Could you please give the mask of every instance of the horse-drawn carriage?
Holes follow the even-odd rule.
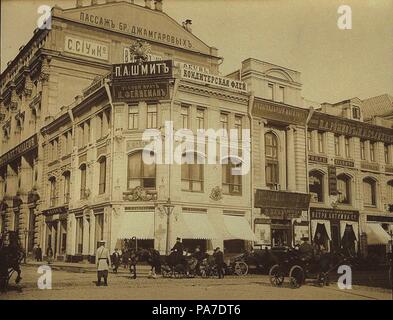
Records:
[[[17,275],[15,282],[17,285],[21,280],[21,272],[20,265],[23,259],[25,254],[21,247],[19,243],[18,236],[16,232],[11,231],[7,233],[8,238],[7,245],[5,239],[7,235],[3,235],[0,239],[0,292],[6,292],[8,288],[10,279],[16,271]]]
[[[271,284],[277,287],[283,285],[286,276],[289,278],[289,284],[291,288],[298,288],[308,280],[312,280],[321,286],[329,285],[329,273],[335,269],[341,264],[345,263],[348,259],[341,254],[325,253],[322,254],[318,257],[313,257],[310,259],[304,259],[296,248],[284,247],[277,247],[272,249],[273,254],[278,258],[278,263],[274,265],[270,268],[269,275]]]

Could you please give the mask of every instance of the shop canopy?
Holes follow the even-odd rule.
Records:
[[[254,233],[253,232],[249,223],[244,216],[240,215],[229,215],[213,214],[208,217],[213,223],[215,229],[219,235],[219,238],[223,240],[235,240],[235,239],[251,241],[258,241]]]
[[[119,224],[118,233],[118,239],[130,239],[134,237],[141,240],[154,239],[154,212],[134,212],[123,215]]]
[[[205,240],[218,239],[219,236],[212,224],[210,222],[207,214],[199,213],[184,213],[179,215],[178,220],[176,223],[176,236],[185,239],[201,239]]]
[[[367,243],[369,245],[385,245],[389,243],[390,238],[389,234],[384,230],[380,224],[374,223],[369,223],[366,225]]]

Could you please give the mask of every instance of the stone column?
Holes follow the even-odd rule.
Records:
[[[296,177],[295,156],[295,146],[294,135],[295,127],[293,126],[289,126],[286,130],[287,153],[287,160],[286,158],[287,166],[287,189],[290,191],[295,191],[296,189]]]
[[[388,148],[389,164],[393,164],[393,146],[391,143],[388,147]]]
[[[91,210],[90,217],[90,226],[89,245],[89,255],[92,256],[95,254],[95,217],[94,212],[95,211]]]
[[[56,256],[57,258],[60,254],[61,256],[61,221],[59,220],[55,223],[57,223],[57,233],[56,235],[57,239]]]
[[[264,119],[261,119],[260,122],[260,162],[261,182],[258,184],[262,186],[262,188],[266,188],[266,168],[265,145],[265,126],[268,122]]]
[[[83,215],[83,243],[82,254],[85,261],[85,257],[89,255],[90,234],[90,224],[89,217],[88,217],[90,214],[88,210],[85,210],[84,214]]]

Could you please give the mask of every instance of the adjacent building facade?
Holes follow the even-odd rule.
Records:
[[[307,105],[302,97],[300,72],[251,58],[242,62],[242,68],[225,77],[219,75],[219,52],[194,36],[187,21],[180,25],[162,11],[162,1],[146,1],[144,7],[125,1],[112,1],[84,6],[78,1],[74,9],[52,8],[52,30],[37,29],[29,42],[1,74],[0,124],[2,128],[0,166],[0,196],[1,232],[17,230],[23,245],[29,253],[39,244],[45,251],[50,245],[58,259],[70,261],[92,260],[99,240],[106,239],[111,250],[122,245],[122,239],[136,238],[139,246],[156,248],[164,255],[179,236],[190,250],[199,245],[208,250],[220,246],[228,253],[239,252],[249,247],[295,245],[305,236],[322,243],[331,251],[344,246],[367,253],[368,245],[383,244],[393,223],[393,129],[389,117],[370,117],[370,101],[356,98],[334,104]],[[215,132],[235,130],[249,153],[250,170],[243,175],[232,174],[246,166],[247,154],[223,155],[220,151],[225,142],[219,134],[213,139],[217,146],[215,160],[227,160],[208,164],[209,147],[201,148],[197,142],[197,130],[210,130]],[[152,147],[149,155],[156,160],[179,151],[181,163],[145,163],[143,153],[151,144],[143,137],[148,129],[162,139],[162,154]],[[138,48],[148,53],[150,76],[136,73]],[[172,145],[165,140],[182,128],[195,139],[191,145],[179,139]],[[251,144],[247,147],[247,136],[240,136],[249,129]],[[131,67],[131,73],[122,67],[126,64]]]

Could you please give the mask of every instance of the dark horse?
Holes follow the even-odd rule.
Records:
[[[11,230],[8,234],[9,244],[6,246],[3,239],[0,240],[0,289],[2,292],[6,292],[8,288],[9,280],[15,271],[17,275],[15,282],[17,285],[21,280],[21,271],[20,266],[25,254],[19,243],[17,232]]]

